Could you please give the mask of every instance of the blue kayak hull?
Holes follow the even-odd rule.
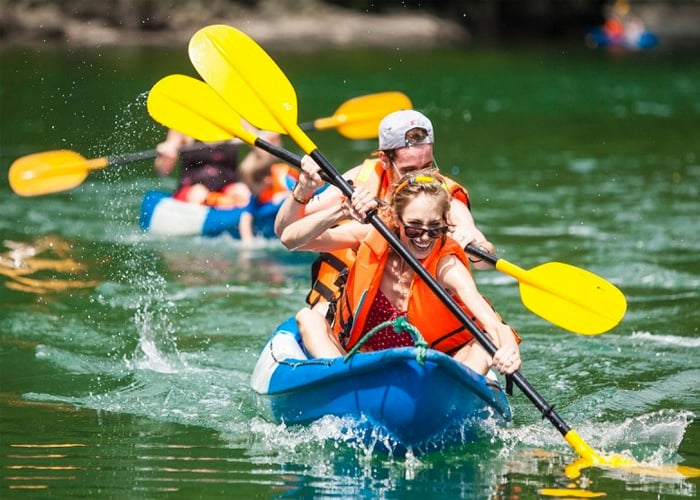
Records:
[[[241,216],[246,209],[240,208],[222,209],[175,200],[168,193],[157,191],[148,191],[143,198],[141,205],[139,223],[143,229],[154,234],[169,236],[198,236],[215,237],[226,233],[235,239],[241,239],[238,227]],[[253,207],[252,211],[254,216],[254,234],[266,238],[274,238],[274,219],[281,203],[277,204],[269,204]]]
[[[412,347],[398,348],[368,353],[357,353],[346,362],[342,359],[308,359],[301,346],[295,322],[293,318],[279,326],[261,353],[252,376],[252,386],[273,420],[290,425],[307,424],[326,416],[349,417],[358,424],[359,435],[381,436],[389,440],[391,451],[428,451],[474,440],[479,422],[494,417],[499,424],[511,419],[511,410],[506,395],[495,378],[481,376],[445,354],[429,349],[422,364],[417,360],[418,350]]]
[[[592,48],[597,48],[637,50],[651,49],[657,46],[659,42],[657,35],[651,32],[646,31],[639,34],[635,39],[631,40],[621,37],[614,38],[608,35],[603,28],[598,27],[588,31],[585,39],[588,46]]]

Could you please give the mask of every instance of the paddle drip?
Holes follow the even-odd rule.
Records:
[[[426,352],[429,346],[418,329],[406,320],[405,316],[400,316],[394,320],[385,321],[379,324],[366,333],[348,353],[344,358],[344,362],[347,363],[351,357],[359,351],[359,350],[373,335],[387,327],[392,327],[397,334],[404,332],[409,334],[414,342],[416,350],[416,361],[421,365],[425,364]]]

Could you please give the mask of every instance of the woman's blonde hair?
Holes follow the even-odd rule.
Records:
[[[425,194],[436,199],[439,210],[446,225],[452,226],[449,219],[449,214],[451,198],[448,188],[444,180],[437,172],[435,168],[430,168],[412,172],[404,176],[395,184],[389,205],[386,207],[387,211],[386,216],[390,221],[393,228],[396,229],[407,204],[414,199],[420,194]]]

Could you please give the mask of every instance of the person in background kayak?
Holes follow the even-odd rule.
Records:
[[[366,160],[346,173],[344,177],[357,186],[363,186],[386,203],[390,199],[393,185],[405,174],[425,168],[437,168],[434,159],[434,136],[432,123],[426,116],[416,110],[402,110],[388,114],[380,123],[378,131],[379,149],[375,157]],[[344,197],[341,191],[332,185],[319,194],[323,181],[319,174],[320,169],[310,157],[306,156],[302,160],[303,171],[292,193],[279,210],[275,223],[275,233],[280,236],[284,228],[293,222],[328,207],[340,204]],[[347,268],[353,261],[354,251],[344,250],[338,252],[322,253],[312,266],[312,288],[307,297],[307,303],[332,319],[334,312],[334,307],[341,292]],[[476,226],[470,210],[470,203],[467,190],[451,179],[444,177],[451,193],[451,212],[454,223],[449,234],[463,246],[472,243],[495,255],[495,247]],[[484,270],[493,266],[476,257],[469,256],[472,266]]]
[[[288,165],[278,162],[273,155],[258,148],[252,148],[239,164],[238,158],[240,141],[235,139],[230,141],[209,144],[199,143],[202,147],[192,147],[197,143],[193,138],[170,128],[165,140],[157,145],[158,155],[153,166],[164,177],[172,172],[179,158],[181,163],[177,186],[171,197],[186,202],[205,205],[220,209],[244,208],[239,224],[239,231],[242,242],[250,242],[255,234],[262,227],[266,237],[271,237],[273,233],[271,221],[256,221],[256,217],[270,219],[271,206],[275,205],[272,220],[284,198],[288,196],[298,175]],[[267,141],[276,145],[281,145],[281,134],[269,132],[256,132]],[[291,182],[285,180],[288,175]]]
[[[165,140],[156,146],[158,154],[154,163],[156,171],[162,176],[167,176],[173,171],[179,158],[182,161],[179,173],[177,186],[172,195],[177,200],[217,207],[227,208],[247,205],[250,194],[249,188],[239,181],[238,164],[239,140],[208,144],[200,143],[202,147],[191,147],[196,143],[193,138],[170,128]]]
[[[411,253],[487,334],[498,348],[493,357],[489,356],[471,333],[448,309],[374,227],[363,222],[369,212],[380,207],[374,193],[361,186],[355,188],[351,201],[328,207],[291,224],[284,229],[280,238],[286,247],[298,250],[333,251],[346,248],[356,249],[356,259],[349,269],[348,278],[331,323],[314,308],[304,308],[297,313],[296,318],[305,348],[311,356],[327,358],[342,356],[363,338],[362,351],[414,345],[408,333],[397,333],[388,326],[364,340],[364,335],[381,323],[403,316],[419,330],[431,348],[447,353],[479,373],[485,374],[492,366],[507,376],[520,368],[519,336],[500,317],[478,291],[472,276],[466,254],[461,244],[449,235],[453,226],[450,213],[451,197],[447,182],[432,169],[413,172],[404,176],[394,185],[389,204],[379,208],[380,216]]]

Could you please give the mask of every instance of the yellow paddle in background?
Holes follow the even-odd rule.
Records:
[[[627,309],[624,295],[613,285],[597,275],[571,265],[557,262],[549,262],[527,271],[470,245],[467,251],[491,263],[500,271],[518,280],[523,304],[531,311],[546,320],[569,331],[591,335],[604,333],[618,324]],[[212,87],[198,79],[182,75],[170,75],[157,82],[149,93],[147,101],[148,112],[155,121],[202,141],[221,140],[237,137],[252,146],[260,147],[296,167],[300,166],[301,157],[282,148],[266,142],[244,127],[238,114]]]
[[[155,149],[119,156],[103,157],[89,160],[78,153],[68,150],[57,150],[41,152],[28,155],[19,158],[12,163],[9,169],[8,178],[11,189],[20,196],[36,196],[59,192],[75,188],[84,182],[91,170],[103,169],[109,166],[149,159],[157,157],[157,151]]]
[[[296,122],[297,116],[297,103],[295,91],[286,76],[266,52],[245,34],[230,26],[214,25],[199,30],[192,38],[189,45],[190,59],[201,76],[235,109],[249,122],[262,129],[288,133],[302,150],[313,158],[346,196],[352,195],[352,187],[340,175],[299,127]],[[579,466],[568,471],[574,477],[579,474],[581,468],[593,466],[617,468],[648,475],[653,472],[666,477],[670,475],[695,477],[700,476],[700,469],[680,466],[648,466],[619,455],[605,456],[596,453],[556,412],[542,397],[519,371],[511,375],[514,382],[538,409],[555,427],[580,456]],[[412,268],[417,274],[474,335],[488,353],[493,355],[497,349],[485,333],[481,331],[439,284],[401,243],[375,213],[368,217],[369,221],[387,240],[392,247]]]
[[[336,128],[340,134],[348,138],[357,140],[362,139],[371,139],[377,137],[378,125],[382,118],[392,112],[405,109],[412,109],[412,103],[406,95],[397,91],[390,91],[363,96],[348,100],[339,107],[331,117],[317,119],[312,122],[300,124],[300,128],[305,131],[314,130],[323,130]]]
[[[78,153],[67,150],[58,150],[35,153],[18,158],[11,165],[8,174],[10,188],[19,196],[39,196],[69,190],[82,184],[91,171],[102,169],[111,166],[156,158],[158,154],[156,149],[123,155],[87,159]],[[361,96],[350,99],[342,104],[331,117],[317,119],[307,125],[309,130],[322,130],[334,128],[342,135],[350,139],[367,139],[377,137],[379,121],[387,114],[402,109],[410,109],[412,105],[410,100],[405,94],[395,91],[389,91]],[[206,138],[197,138],[207,142],[215,142],[231,139],[230,134],[221,134],[215,127],[209,131],[207,123],[197,123],[198,128],[206,132]],[[194,150],[209,147],[208,145],[189,145],[186,150]],[[186,94],[181,100],[186,101]]]

